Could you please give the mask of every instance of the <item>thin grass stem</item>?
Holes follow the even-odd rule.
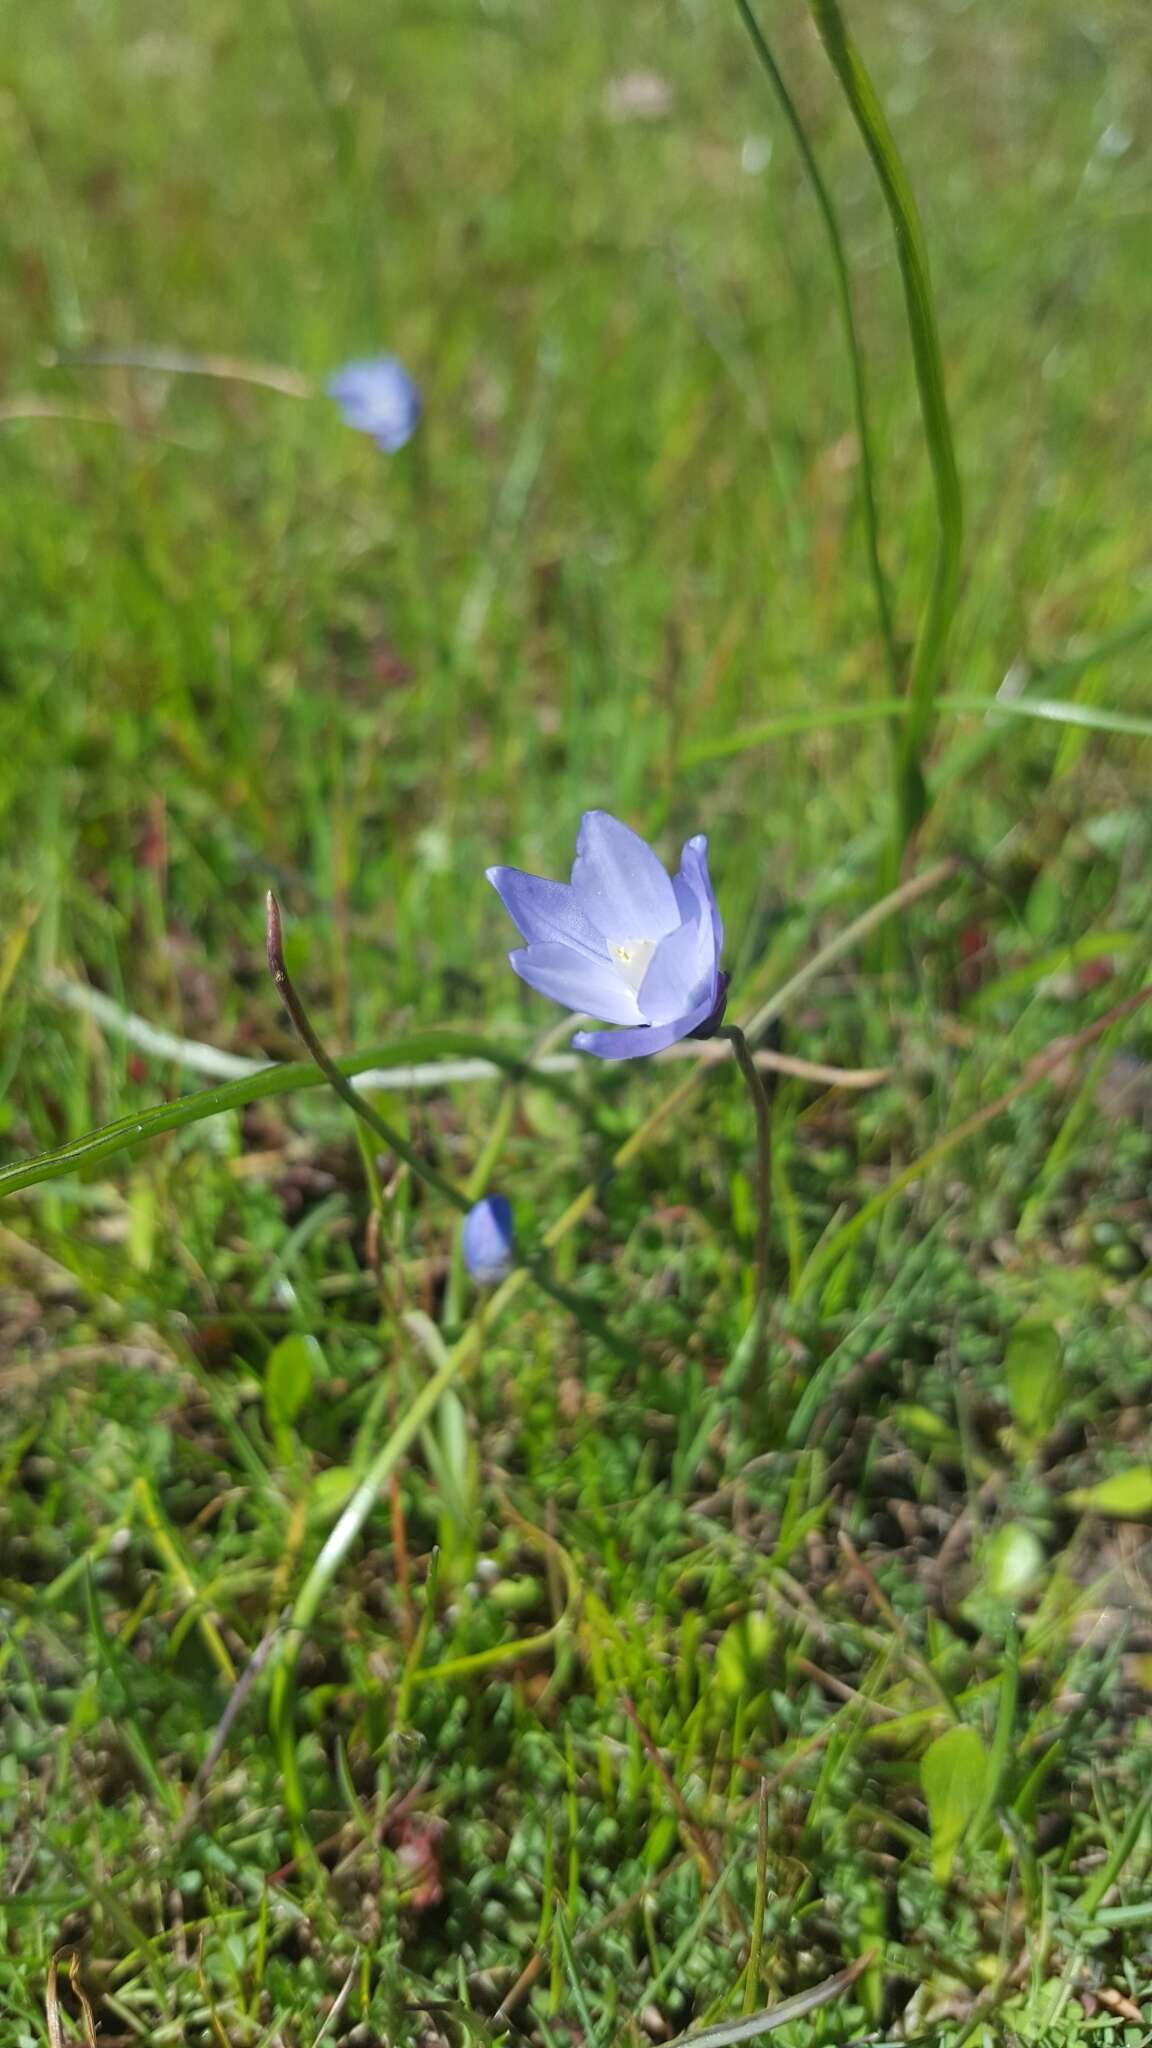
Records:
[[[935,699],[940,685],[944,652],[958,594],[963,525],[962,495],[946,393],[944,371],[926,246],[913,190],[872,81],[846,28],[838,0],[809,0],[810,12],[872,162],[892,224],[903,285],[920,407],[933,479],[938,526],[932,581],[913,654],[898,759],[895,861],[889,879],[928,809],[923,762],[932,729]]]
[[[331,1087],[365,1125],[421,1178],[462,1214],[471,1206],[466,1195],[415,1151],[397,1131],[389,1125],[360,1093],[328,1053],[314,1029],[285,964],[281,912],[274,892],[268,891],[266,941],[269,968],[278,993],[300,1039]]]
[[[801,116],[755,16],[747,0],[735,0],[738,11],[792,133],[827,234],[848,355],[859,460],[861,510],[864,524],[865,543],[878,623],[891,687],[899,697],[902,687],[902,668],[895,634],[890,596],[880,550],[875,473],[863,354],[856,324],[848,262],[835,207]]]

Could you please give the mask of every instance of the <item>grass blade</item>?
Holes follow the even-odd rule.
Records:
[[[1131,737],[1152,738],[1152,717],[1132,715],[1106,707],[1057,699],[1024,696],[1016,699],[995,699],[984,707],[988,713],[1022,717]],[[975,709],[978,700],[963,698],[948,698],[942,701],[950,707],[963,710]]]
[[[1013,1618],[1006,1632],[1000,1681],[996,1721],[987,1767],[984,1792],[970,1828],[971,1842],[977,1846],[994,1814],[1006,1780],[1013,1751],[1019,1693],[1020,1650],[1018,1629]]]
[[[935,711],[994,720],[1002,715],[1088,729],[1124,737],[1152,738],[1152,717],[1126,713],[1106,706],[1084,704],[1053,698],[1030,697],[1006,698],[947,693],[936,698]],[[781,738],[851,726],[877,723],[906,709],[902,698],[885,698],[876,702],[781,714],[747,729],[718,736],[685,749],[681,758],[686,767],[713,760],[736,757]]]
[[[887,582],[880,553],[874,465],[863,358],[855,318],[847,259],[836,211],[804,123],[747,0],[736,0],[737,8],[793,136],[827,234],[848,355],[859,460],[862,511],[869,568],[879,626],[892,690],[900,692],[901,672]]]
[[[1152,1809],[1152,1788],[1137,1801],[1119,1840],[1106,1862],[1091,1880],[1078,1903],[1080,1911],[1089,1918],[1096,1912],[1114,1883],[1118,1880],[1135,1849]]]
[[[0,1168],[0,1198],[94,1165],[160,1135],[267,1098],[328,1085],[319,1068],[309,1061],[275,1063],[257,1072],[114,1121],[55,1150]],[[335,1062],[347,1077],[440,1055],[480,1056],[510,1074],[526,1074],[531,1070],[522,1055],[479,1035],[443,1030],[415,1034]],[[558,1085],[545,1076],[541,1085]]]
[[[669,2048],[728,2048],[733,2044],[749,2041],[778,2030],[836,2000],[855,1983],[874,1960],[874,1951],[870,1950],[841,1972],[767,2010],[676,2037]]]
[[[745,1979],[743,2010],[745,2016],[752,2014],[761,1980],[761,1964],[767,1891],[769,1812],[767,1779],[761,1778],[758,1799],[757,1858],[752,1930]]]
[[[945,645],[955,609],[958,588],[963,525],[962,496],[951,427],[926,246],[911,184],[869,75],[847,31],[837,0],[808,0],[812,16],[876,172],[893,227],[904,292],[921,411],[932,472],[938,519],[937,547],[931,585],[912,659],[907,704],[900,740],[897,797],[899,854],[928,809],[922,761],[930,738]]]

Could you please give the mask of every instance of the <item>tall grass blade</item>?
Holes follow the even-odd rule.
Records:
[[[963,532],[962,495],[946,395],[943,365],[925,241],[911,184],[869,75],[846,28],[837,0],[808,0],[812,16],[876,172],[893,227],[904,292],[921,411],[933,477],[939,528],[931,586],[913,655],[898,757],[896,862],[926,813],[928,803],[923,761],[931,735],[935,701],[940,686],[944,651],[956,604]]]
[[[880,551],[875,472],[863,356],[856,324],[845,245],[833,201],[802,119],[748,1],[736,0],[737,8],[792,133],[827,234],[848,355],[859,460],[861,504],[870,577],[891,688],[898,696],[902,679],[888,587]]]
[[[1013,699],[948,693],[937,696],[934,711],[964,717],[981,717],[993,724],[1002,716],[1087,729],[1123,737],[1152,738],[1152,717],[1131,714],[1109,707],[1056,699],[1025,696]],[[904,710],[904,699],[886,698],[873,702],[783,713],[741,731],[718,735],[683,750],[682,763],[688,767],[716,759],[736,757],[784,737],[863,724],[873,724]]]
[[[0,1198],[68,1173],[82,1171],[152,1138],[225,1112],[241,1109],[256,1101],[300,1090],[328,1085],[318,1066],[309,1061],[276,1063],[253,1074],[118,1119],[55,1150],[0,1168]],[[527,1073],[530,1067],[521,1055],[486,1038],[473,1034],[439,1030],[414,1035],[337,1061],[342,1072],[349,1076],[445,1054],[482,1057],[511,1075]],[[558,1082],[545,1076],[541,1085],[556,1087]]]

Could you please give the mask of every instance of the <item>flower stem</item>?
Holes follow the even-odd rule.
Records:
[[[750,1094],[756,1121],[757,1163],[756,1304],[757,1331],[754,1358],[759,1367],[765,1364],[767,1351],[767,1327],[771,1247],[771,1211],[772,1197],[771,1172],[772,1100],[743,1030],[738,1025],[727,1025],[717,1035],[729,1040]]]
[[[267,892],[266,947],[271,977],[296,1031],[323,1076],[356,1116],[425,1183],[438,1192],[461,1215],[468,1214],[474,1197],[441,1174],[380,1116],[371,1103],[357,1090],[320,1040],[285,965],[281,911],[274,893]],[[626,1347],[593,1303],[554,1281],[543,1256],[515,1257],[516,1270],[527,1276],[618,1354]],[[542,1251],[547,1252],[554,1239],[551,1231],[542,1240]],[[595,1186],[588,1192],[590,1207],[597,1191]]]
[[[266,948],[272,980],[296,1031],[320,1071],[338,1095],[387,1147],[404,1160],[417,1176],[436,1189],[459,1213],[467,1213],[470,1199],[417,1153],[377,1112],[340,1069],[319,1039],[285,966],[280,906],[272,891],[267,894]]]

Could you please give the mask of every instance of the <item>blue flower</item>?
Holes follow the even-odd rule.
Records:
[[[410,374],[396,358],[385,355],[346,364],[329,379],[326,390],[336,403],[346,424],[373,437],[379,447],[390,453],[398,451],[412,438],[423,411],[419,391]]]
[[[462,1249],[465,1264],[470,1274],[481,1284],[493,1284],[507,1277],[514,1262],[514,1235],[511,1205],[502,1194],[483,1197],[466,1214],[462,1228]]]
[[[488,868],[487,876],[527,944],[508,955],[513,969],[531,987],[570,1008],[627,1028],[612,1032],[577,1032],[572,1041],[575,1048],[609,1060],[644,1057],[691,1035],[705,1036],[720,1026],[728,978],[719,969],[724,931],[708,873],[706,837],[698,834],[684,844],[679,872],[672,880],[652,849],[629,828],[603,811],[589,811],[582,818],[570,886],[505,867]]]

